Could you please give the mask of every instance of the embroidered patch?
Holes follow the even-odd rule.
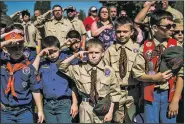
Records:
[[[24,54],[26,58],[29,58],[30,54],[30,51],[26,50],[25,52],[24,50]]]
[[[107,68],[106,68],[104,72],[105,74],[105,76],[110,76],[111,70]]]
[[[147,59],[151,59],[152,57],[152,50],[148,50],[145,54],[145,55]]]
[[[26,82],[22,82],[22,84],[23,88],[27,87],[28,83]]]
[[[152,42],[147,42],[146,45],[147,47],[151,47],[152,46]]]
[[[134,53],[137,53],[138,51],[137,47],[136,49],[135,47],[133,50]]]
[[[30,68],[28,67],[24,67],[22,71],[23,73],[27,75],[30,74]]]

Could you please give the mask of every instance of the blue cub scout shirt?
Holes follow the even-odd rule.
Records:
[[[32,93],[30,92],[34,91],[33,92],[37,90],[41,89],[41,83],[38,81],[37,81],[35,73],[34,75],[35,69],[32,64],[29,65],[15,72],[14,73],[14,79],[15,77],[14,85],[15,91],[17,95],[17,98],[13,98],[11,91],[7,94],[5,94],[5,90],[7,87],[9,77],[9,73],[6,68],[6,64],[2,64],[1,69],[1,102],[6,105],[13,106],[17,106],[30,104],[32,101]],[[15,64],[12,64],[12,68],[13,66]],[[22,61],[25,62],[25,61],[26,60]]]
[[[42,87],[43,93],[45,99],[57,99],[63,96],[71,96],[72,94],[72,90],[71,90],[74,85],[73,86],[71,85],[72,83],[74,84],[73,80],[69,77],[63,73],[58,71],[58,69],[56,63],[57,62],[52,62],[46,59],[42,59],[40,64],[39,73],[41,76]],[[62,60],[62,55],[60,55],[58,60]]]

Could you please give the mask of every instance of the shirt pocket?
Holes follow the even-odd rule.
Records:
[[[104,95],[103,96],[107,95],[110,91],[110,81],[109,81],[105,79],[104,81],[103,79],[100,83],[100,88],[101,86],[100,91],[100,95]]]
[[[91,77],[89,77],[89,75],[81,73],[80,76],[79,75],[77,79],[76,77],[77,81],[76,84],[78,89],[83,92],[88,93],[86,94],[90,93],[91,83]]]
[[[134,54],[133,55],[128,57],[128,72],[132,71],[131,70],[136,57]]]
[[[110,62],[111,60],[111,65],[110,65],[114,70],[115,71],[119,71],[119,56],[117,55],[111,55],[110,60],[111,58]]]
[[[54,28],[48,28],[48,35],[52,35],[56,36],[56,29]]]

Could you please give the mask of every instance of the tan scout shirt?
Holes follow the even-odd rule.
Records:
[[[86,34],[86,30],[82,21],[77,18],[74,18],[71,22],[68,18],[67,20],[71,23],[72,29],[76,30],[81,34],[79,35],[83,35]]]
[[[36,41],[41,40],[41,36],[39,30],[34,26],[35,25],[30,22],[32,21],[30,21],[27,23],[23,22],[22,24],[24,28],[24,32],[25,32],[25,28],[27,24],[28,26],[29,37],[30,41],[28,42],[26,38],[26,35],[24,35],[24,42],[25,40],[24,45],[27,47],[31,47],[36,48]]]
[[[120,98],[120,89],[119,85],[115,76],[115,72],[114,71],[110,66],[104,65],[103,61],[99,61],[101,62],[95,67],[97,70],[97,81],[96,86],[99,97],[104,97],[108,94],[110,93],[112,103],[113,102],[119,102]],[[67,72],[65,73],[70,76],[76,83],[78,90],[84,93],[89,94],[90,94],[91,86],[91,71],[93,68],[92,66],[87,63],[85,63],[78,65],[69,65],[69,63],[67,64],[62,64],[59,66],[59,70],[63,72]]]
[[[47,21],[41,16],[39,16],[36,21],[38,25],[39,23],[41,26],[44,22],[44,25],[46,36],[53,36],[57,37],[60,42],[60,46],[63,46],[64,42],[64,41],[66,38],[67,34],[72,28],[71,23],[70,25],[69,21],[66,20],[68,19],[63,18],[59,21],[55,20],[56,19],[47,20]]]
[[[132,69],[134,78],[136,78],[136,79],[140,77],[145,74],[146,74],[145,72],[146,68],[145,70],[146,66],[145,67],[146,63],[146,62],[143,56],[143,50],[144,46],[142,45],[139,50],[139,52],[137,56],[136,55],[136,59]],[[168,85],[169,83],[168,82],[158,85],[154,86],[156,87],[160,87],[160,89],[167,90],[165,89],[169,89],[169,85]],[[159,45],[161,43],[155,39],[154,40],[155,46]],[[162,44],[166,47],[167,47],[167,42],[163,42]],[[183,71],[182,73],[182,69],[179,73],[179,75],[182,75]]]
[[[135,79],[134,79],[131,73],[131,70],[136,57],[137,53],[139,49],[139,44],[135,42],[134,42],[130,39],[123,47],[122,45],[117,43],[118,44],[112,44],[106,51],[104,57],[105,63],[112,67],[114,70],[116,74],[116,76],[118,79],[120,85],[123,86],[131,85],[135,85],[139,82]],[[122,79],[120,78],[119,71],[119,63],[121,48],[124,47],[125,47],[127,56],[127,72],[126,76]]]

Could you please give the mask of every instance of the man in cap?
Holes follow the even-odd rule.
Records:
[[[75,18],[76,12],[76,8],[70,5],[71,6],[69,6],[65,9],[67,12],[67,19],[68,21],[71,25],[73,30],[76,30],[80,33],[81,37],[81,42],[82,44],[81,45],[83,50],[85,47],[86,35],[86,31],[82,21],[77,18]]]

